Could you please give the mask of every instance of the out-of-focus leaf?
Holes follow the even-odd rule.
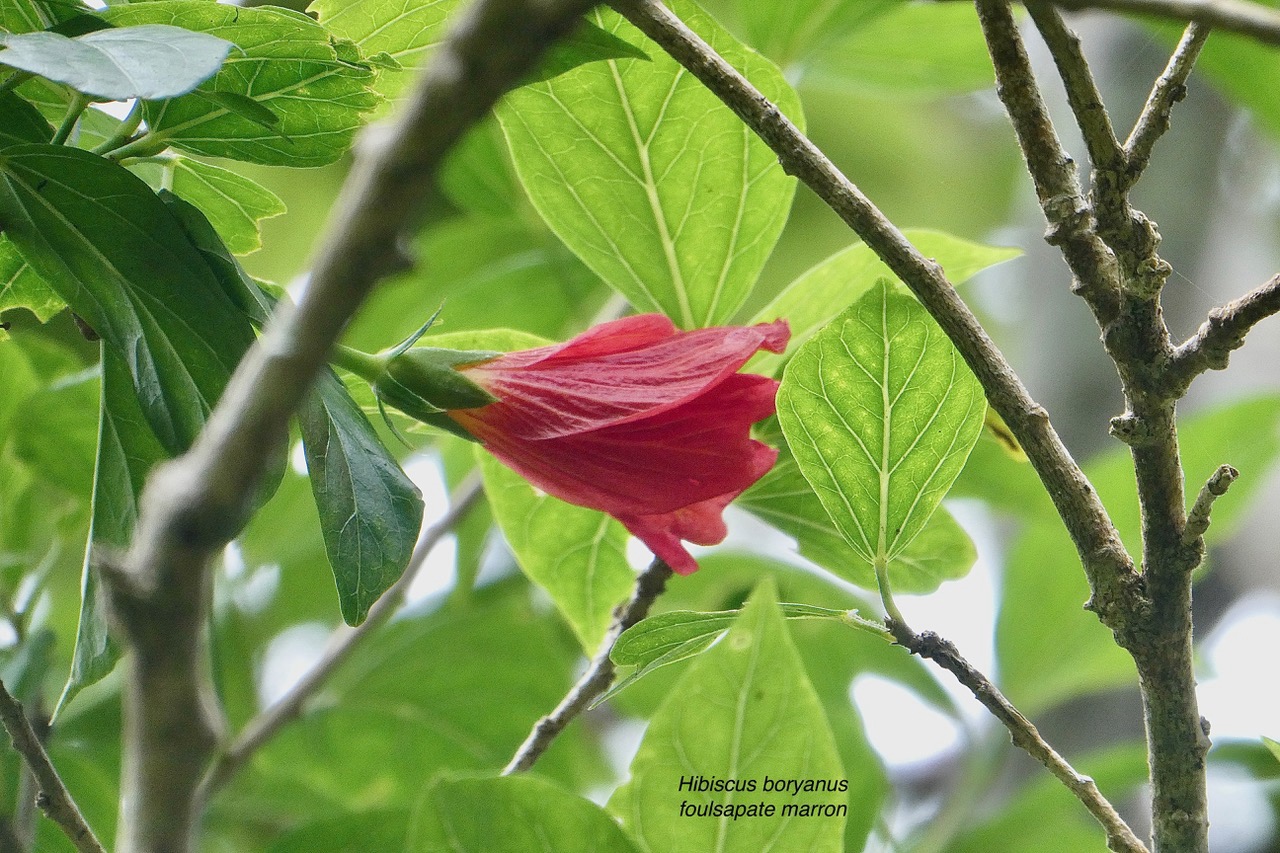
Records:
[[[0,212],[9,238],[36,272],[127,361],[133,374],[133,385],[149,423],[168,452],[179,453],[193,441],[243,352],[254,341],[250,324],[227,297],[171,213],[143,181],[116,164],[79,149],[49,145],[21,145],[0,152]]]
[[[589,63],[547,82],[513,91],[497,110],[522,183],[534,205],[553,230],[592,269],[640,309],[663,311],[685,329],[710,325],[730,319],[746,299],[785,222],[795,183],[780,170],[775,155],[708,91],[673,60],[655,50],[650,62],[628,59]],[[690,2],[672,3],[675,12],[795,120],[799,120],[799,101],[774,65],[737,42]],[[592,19],[606,30],[636,45],[642,37],[616,13],[600,9]]]
[[[738,5],[751,45],[784,67],[799,61],[827,42],[853,32],[898,5],[898,0],[792,0],[788,2],[760,2],[756,0],[739,0]]]
[[[578,637],[588,655],[594,653],[609,626],[614,608],[628,597],[636,576],[626,560],[626,545],[629,535],[620,523],[601,512],[571,505],[545,494],[538,494],[525,480],[479,448],[486,493],[496,519],[523,571],[549,594]]]
[[[426,812],[411,841],[403,847],[407,851],[449,850],[458,853],[529,853],[533,851],[555,851],[559,853],[640,853],[605,810],[536,776],[517,775],[493,778],[445,778],[434,782],[427,795]]]
[[[28,309],[41,323],[46,322],[65,307],[66,303],[55,293],[23,258],[10,240],[0,232],[0,312],[18,308]],[[8,335],[0,329],[0,341]]]
[[[523,83],[543,82],[587,63],[616,59],[648,59],[648,54],[640,48],[584,19],[569,36],[554,43],[530,76]]]
[[[175,26],[145,24],[101,29],[72,38],[53,32],[34,32],[18,35],[0,34],[0,64],[67,85],[86,95],[111,100],[172,98],[187,93],[218,71],[232,46],[227,40]]]
[[[362,64],[342,60],[326,28],[301,13],[274,7],[241,7],[190,0],[159,0],[112,6],[102,14],[114,25],[168,24],[229,40],[237,47],[214,77],[186,96],[146,104],[144,113],[151,138],[197,154],[275,165],[314,166],[332,162],[346,152],[366,113],[379,103],[379,98],[370,88],[376,73]],[[204,95],[224,92],[255,100],[280,119],[278,125],[268,126]]]

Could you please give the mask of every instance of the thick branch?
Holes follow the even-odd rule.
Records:
[[[1280,44],[1280,12],[1262,5],[1241,0],[1053,0],[1054,4],[1066,9],[1079,10],[1092,8],[1134,13],[1169,19],[1182,23],[1193,22],[1224,31],[1244,34],[1265,43]]]
[[[1041,737],[1035,726],[1005,698],[997,688],[962,656],[951,642],[931,632],[916,634],[903,623],[893,623],[891,627],[899,643],[915,654],[933,661],[954,675],[995,718],[1008,729],[1013,743],[1041,763],[1075,795],[1106,831],[1108,849],[1128,853],[1147,853],[1147,849],[1099,790],[1093,779],[1079,773]]]
[[[1168,368],[1168,385],[1172,393],[1183,394],[1197,375],[1209,370],[1223,370],[1228,364],[1230,353],[1243,345],[1247,334],[1258,322],[1280,312],[1280,273],[1264,284],[1238,299],[1212,310],[1207,320],[1192,337],[1178,347]]]
[[[209,561],[244,522],[266,455],[285,438],[287,423],[309,389],[344,327],[377,282],[406,263],[397,250],[448,151],[469,127],[486,115],[497,99],[531,69],[547,46],[571,28],[592,3],[587,0],[479,0],[467,10],[434,55],[389,132],[356,165],[340,197],[335,222],[323,240],[307,292],[294,308],[282,307],[236,371],[199,439],[185,456],[157,470],[146,490],[133,544],[125,562],[108,575],[114,607],[134,652],[125,692],[126,717],[120,853],[179,853],[191,849],[197,789],[217,740],[210,710],[206,657],[198,640],[204,620]]]
[[[307,703],[318,693],[364,641],[383,627],[403,604],[407,594],[428,556],[439,542],[454,529],[476,503],[483,492],[478,475],[461,484],[451,501],[449,510],[419,538],[404,574],[379,599],[370,609],[365,621],[353,629],[340,628],[333,633],[320,660],[284,697],[249,722],[231,744],[218,755],[202,782],[198,799],[202,804],[246,765],[255,753],[289,723],[301,716]]]
[[[784,169],[804,182],[840,216],[915,294],[949,337],[982,384],[991,405],[999,412],[1026,452],[1071,535],[1095,591],[1096,607],[1105,622],[1111,623],[1113,606],[1133,593],[1134,568],[1102,504],[1050,424],[1047,414],[1031,397],[1001,353],[936,264],[923,257],[882,214],[779,110],[657,0],[617,0],[614,7],[699,79],[763,139],[777,155]]]
[[[583,674],[552,712],[538,721],[502,772],[504,776],[530,769],[570,722],[589,707],[592,701],[606,690],[613,681],[615,670],[610,653],[619,636],[626,630],[644,618],[672,575],[671,568],[656,558],[647,569],[639,575],[631,597],[615,610],[613,621],[596,654]]]
[[[58,825],[81,853],[105,853],[105,849],[97,839],[62,781],[20,704],[8,691],[4,684],[0,681],[0,721],[9,735],[14,747],[22,756],[38,783],[40,791],[37,801],[48,818]]]
[[[1123,145],[1127,164],[1125,189],[1131,188],[1147,167],[1155,143],[1170,127],[1170,117],[1173,104],[1183,99],[1186,93],[1186,84],[1192,69],[1209,35],[1209,26],[1193,23],[1188,25],[1165,69],[1155,83],[1129,137]]]

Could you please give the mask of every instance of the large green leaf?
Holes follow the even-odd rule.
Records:
[[[752,45],[784,67],[803,58],[825,43],[855,30],[899,4],[899,0],[793,0],[786,2],[760,2],[756,0],[737,0],[746,31]]]
[[[848,786],[829,724],[777,608],[773,583],[765,580],[722,642],[695,661],[651,720],[631,767],[631,780],[616,792],[608,805],[646,850],[657,851],[759,850],[840,851],[848,803]],[[680,817],[682,804],[757,808],[756,817]],[[781,779],[829,783],[835,790],[794,794],[764,791],[765,780]],[[700,778],[731,780],[749,787],[742,791],[699,792],[682,787],[682,781]],[[788,807],[835,806],[836,815],[801,817],[787,814]]]
[[[997,630],[997,649],[1002,689],[1025,711],[1034,714],[1070,697],[1126,683],[1134,677],[1133,661],[1115,644],[1112,634],[1082,607],[1090,593],[1076,553],[1058,518],[1046,514],[1031,521],[1006,560]],[[1280,397],[1272,395],[1213,408],[1183,419],[1179,431],[1189,502],[1209,475],[1222,463],[1235,465],[1242,473],[1228,493],[1215,503],[1206,541],[1211,544],[1229,537],[1248,506],[1249,498],[1264,481],[1263,473],[1280,452]],[[1084,467],[1131,553],[1140,553],[1140,522],[1131,457],[1126,448],[1117,447]],[[1071,648],[1071,655],[1060,654],[1062,648]]]
[[[159,24],[144,24],[97,30],[72,38],[53,32],[35,32],[18,35],[0,34],[0,64],[64,84],[86,95],[109,100],[172,98],[187,93],[217,72],[233,45],[223,39],[178,27]]]
[[[613,609],[628,596],[636,576],[625,558],[628,534],[621,524],[603,513],[565,503],[549,495],[537,493],[524,479],[482,451],[481,464],[486,492],[495,517],[524,573],[545,589],[573,629],[588,654],[594,653],[610,624]]]
[[[853,549],[874,566],[891,565],[922,530],[961,469],[981,429],[986,405],[981,388],[941,330],[912,297],[894,292],[883,281],[796,352],[786,370],[778,398],[778,418],[798,465],[836,526]]]
[[[730,318],[745,301],[787,218],[795,183],[777,165],[776,156],[706,89],[674,61],[654,49],[651,62],[631,59],[587,64],[543,84],[527,86],[508,95],[498,112],[521,181],[538,211],[560,238],[604,279],[641,309],[663,311],[685,328],[716,324]],[[773,64],[741,45],[689,2],[677,2],[671,7],[788,114],[799,121],[798,99]],[[595,19],[603,28],[638,46],[643,38],[617,14],[602,9]]]
[[[247,8],[190,0],[162,0],[113,6],[102,14],[115,25],[168,24],[213,35],[237,45],[219,72],[189,95],[146,105],[145,116],[151,139],[199,154],[277,165],[314,166],[334,161],[349,149],[355,131],[363,124],[363,114],[377,105],[380,98],[369,88],[376,74],[364,65],[341,58],[328,32],[310,17],[281,8]],[[266,123],[235,103],[247,97],[273,113],[279,122]]]
[[[778,377],[785,361],[820,329],[870,289],[882,277],[896,282],[896,277],[868,246],[859,242],[834,254],[803,273],[755,316],[753,323],[768,322],[781,318],[787,319],[791,332],[791,337],[785,354],[757,353],[748,365],[748,370]],[[943,232],[918,229],[903,232],[921,253],[942,265],[950,281],[957,286],[984,269],[1015,257],[1021,253],[1019,249],[988,246],[959,238]]]
[[[45,322],[64,308],[66,304],[35,271],[19,253],[16,247],[4,234],[0,232],[0,313],[15,308],[26,308],[41,322]],[[0,341],[5,335],[4,330],[0,329]]]
[[[412,73],[424,63],[431,50],[442,41],[447,30],[447,20],[462,3],[458,0],[420,0],[416,2],[401,0],[314,0],[308,8],[326,29],[337,36],[354,42],[367,57],[384,52],[410,73],[384,72],[378,83],[379,90],[388,95],[395,95],[404,89],[412,78]]]
[[[194,439],[242,354],[254,340],[250,324],[231,302],[174,217],[143,181],[117,165],[80,149],[47,145],[22,145],[0,153],[0,220],[25,261],[122,356],[128,364],[145,416],[164,447],[171,453],[181,452]]]
[[[105,345],[102,349],[103,369],[97,461],[94,477],[91,526],[82,577],[81,608],[70,674],[58,704],[57,713],[82,689],[109,674],[121,653],[108,633],[107,604],[97,571],[91,564],[95,548],[124,549],[129,545],[139,513],[139,500],[148,473],[155,464],[167,457],[148,424],[131,386],[132,382],[128,367],[121,356]]]
[[[338,588],[340,608],[345,622],[354,625],[363,621],[371,605],[404,573],[418,536],[424,509],[421,494],[382,444],[368,420],[337,377],[326,370],[298,413],[312,489],[319,511],[326,548]]]
[[[432,785],[427,796],[426,813],[412,845],[406,845],[406,851],[427,851],[448,850],[457,853],[638,853],[638,849],[603,809],[538,777],[523,775],[492,778],[443,778]]]
[[[48,29],[69,17],[87,10],[78,3],[66,2],[59,0],[0,0],[0,30],[12,33],[25,33]]]

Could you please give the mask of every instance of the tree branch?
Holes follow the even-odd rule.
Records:
[[[1129,137],[1124,143],[1126,191],[1140,178],[1148,164],[1156,141],[1169,129],[1172,105],[1185,97],[1187,80],[1210,33],[1209,26],[1191,22],[1186,28],[1165,69],[1155,83]]]
[[[1201,489],[1189,514],[1183,536],[1183,545],[1193,546],[1199,541],[1210,526],[1212,505],[1218,497],[1224,495],[1239,475],[1238,470],[1229,465],[1222,465],[1210,477]]]
[[[307,291],[295,308],[281,307],[239,366],[194,447],[181,458],[156,469],[145,491],[133,544],[124,562],[107,576],[114,608],[133,652],[126,683],[120,853],[180,853],[192,849],[197,789],[217,741],[205,653],[199,640],[205,619],[210,559],[244,523],[266,454],[286,437],[287,422],[304,398],[344,327],[378,281],[407,263],[397,250],[448,151],[467,129],[486,115],[498,98],[532,68],[546,47],[569,30],[593,4],[587,0],[479,0],[462,15],[411,92],[389,133],[379,140],[372,155],[358,160],[340,197],[335,219],[321,245]]]
[[[1147,849],[1107,799],[1102,795],[1093,779],[1077,772],[1068,761],[1043,739],[1036,728],[984,675],[961,656],[954,644],[932,632],[917,634],[904,623],[894,620],[889,623],[897,641],[913,654],[932,660],[955,677],[1010,733],[1012,742],[1042,764],[1073,793],[1106,831],[1108,849],[1125,853],[1147,853]]]
[[[9,735],[14,747],[22,756],[38,783],[40,791],[36,801],[49,819],[56,823],[81,853],[105,853],[105,849],[97,839],[62,781],[20,704],[8,691],[4,684],[0,681],[0,721]]]
[[[1192,22],[1223,31],[1244,34],[1264,43],[1280,44],[1280,12],[1262,5],[1242,0],[1053,0],[1055,5],[1071,10],[1102,9],[1146,15],[1173,20],[1181,23]]]
[[[1208,370],[1223,370],[1228,364],[1230,353],[1244,344],[1247,333],[1259,322],[1280,312],[1280,273],[1264,284],[1238,299],[1212,310],[1208,318],[1193,336],[1176,348],[1167,370],[1167,380],[1171,392],[1181,395],[1198,375]]]
[[[596,654],[583,674],[553,711],[539,720],[503,770],[501,775],[508,775],[530,769],[556,738],[572,720],[588,708],[592,701],[610,687],[616,670],[609,655],[619,636],[626,630],[644,618],[672,575],[672,570],[661,560],[655,559],[646,570],[639,575],[631,597],[615,610],[613,620]]]
[[[428,556],[445,536],[449,534],[477,502],[483,492],[479,475],[473,474],[458,487],[445,514],[423,533],[415,547],[405,572],[379,599],[370,609],[364,622],[352,629],[341,627],[334,631],[320,660],[276,703],[248,722],[232,743],[219,753],[203,779],[198,794],[198,802],[203,804],[249,762],[254,754],[285,726],[302,715],[306,705],[327,683],[363,642],[385,625],[404,603],[407,594]]]
[[[1097,612],[1109,625],[1119,613],[1118,604],[1136,593],[1133,566],[1100,500],[1052,427],[1044,409],[1036,403],[937,264],[924,258],[864,195],[773,104],[657,0],[615,0],[615,8],[709,88],[775,151],[784,169],[804,182],[842,218],[912,291],[939,324],[983,385],[989,403],[997,410],[1022,445],[1071,535],[1095,592]],[[1054,167],[1069,175],[1069,164],[1058,161]]]

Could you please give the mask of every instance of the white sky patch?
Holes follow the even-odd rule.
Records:
[[[319,660],[331,633],[330,627],[318,622],[309,622],[287,628],[271,640],[265,652],[258,680],[258,692],[260,705],[265,709],[281,700]]]
[[[406,604],[412,604],[450,589],[455,583],[457,550],[456,537],[449,535],[440,540],[430,552],[408,591]],[[420,454],[412,457],[403,464],[405,472],[421,491],[425,507],[422,531],[428,530],[448,509],[448,493],[438,457],[434,454]]]
[[[1280,596],[1273,592],[1248,594],[1231,607],[1218,626],[1206,639],[1201,651],[1208,669],[1198,688],[1201,713],[1211,722],[1213,739],[1240,738],[1256,739],[1264,735],[1280,740],[1280,680],[1270,659],[1271,652],[1280,647]]]
[[[956,749],[961,741],[962,732],[958,723],[922,700],[913,692],[896,682],[874,675],[861,675],[853,681],[850,694],[861,715],[869,742],[889,768],[894,768],[930,760]]]

